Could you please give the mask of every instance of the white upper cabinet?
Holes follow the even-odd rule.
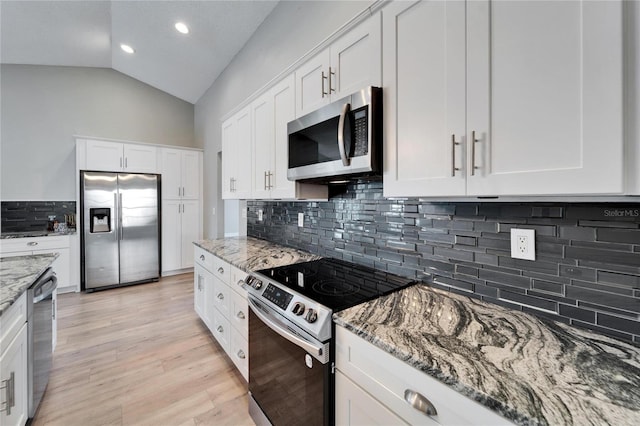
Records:
[[[252,174],[249,168],[252,163],[252,157],[251,153],[252,147],[251,140],[252,136],[251,125],[251,104],[241,110],[223,123],[222,128],[222,149],[223,153],[222,188],[222,199],[246,199],[251,197],[252,189]]]
[[[381,22],[380,14],[376,14],[335,41],[331,46],[312,58],[295,71],[296,85],[296,116],[299,117],[315,110],[319,107],[341,98],[370,85],[379,86],[381,82]]]
[[[385,96],[385,157],[384,196],[527,196],[618,194],[624,193],[623,82],[622,6],[620,1],[520,2],[460,1],[393,3],[383,10],[383,69]]]
[[[270,89],[251,104],[253,144],[253,190],[252,199],[291,199],[304,198],[327,199],[327,186],[298,183],[287,179],[288,159],[288,139],[287,124],[295,118],[294,76],[290,75]]]
[[[163,199],[200,199],[201,161],[202,154],[197,151],[168,148],[161,148],[161,154],[162,164],[161,168],[162,178],[162,195]]]
[[[86,170],[122,172],[143,173],[157,173],[157,148],[154,146],[104,141],[94,140],[86,140]]]

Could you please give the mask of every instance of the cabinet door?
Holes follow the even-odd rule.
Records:
[[[251,108],[247,107],[236,116],[237,133],[236,134],[236,146],[234,151],[233,164],[230,165],[234,171],[233,175],[234,179],[233,198],[238,199],[246,199],[251,198],[252,188],[252,175],[249,169],[252,163],[252,156],[251,151],[252,147],[251,138]]]
[[[330,93],[332,102],[371,85],[381,86],[381,14],[376,14],[343,36],[331,45],[331,61]],[[427,39],[418,39],[430,43],[434,41]]]
[[[294,198],[296,183],[287,179],[288,159],[288,135],[287,124],[291,121],[295,119],[295,80],[293,74],[273,87],[271,91],[273,102],[273,117],[274,153],[272,165],[271,188],[271,198]]]
[[[228,354],[231,359],[246,381],[248,381],[248,344],[247,339],[240,334],[236,329],[232,328],[230,335],[229,349]]]
[[[253,198],[260,199],[268,199],[270,196],[270,187],[269,182],[272,169],[274,153],[274,116],[272,92],[268,91],[251,104],[252,127],[254,152],[253,159]]]
[[[296,87],[296,117],[302,116],[315,110],[321,106],[330,103],[329,78],[330,50],[326,50],[315,56],[295,71]]]
[[[384,10],[383,32],[385,133],[384,172],[384,196],[444,196],[465,195],[463,135],[465,131],[465,2],[455,0],[444,2],[394,2]],[[422,40],[417,46],[415,40]]]
[[[181,174],[182,198],[185,199],[200,199],[201,172],[201,160],[202,154],[197,151],[182,151]]]
[[[235,291],[229,291],[230,303],[230,312],[229,319],[231,324],[240,334],[244,339],[248,339],[248,304],[247,299],[243,297]]]
[[[189,268],[193,266],[194,247],[193,242],[197,240],[201,239],[200,220],[200,212],[199,208],[200,204],[198,201],[183,200],[182,203],[180,222],[181,232],[180,242],[179,246],[181,247],[181,268]]]
[[[7,389],[1,389],[0,395],[3,409],[0,413],[0,425],[24,425],[28,417],[28,401],[27,350],[27,326],[25,322],[18,334],[10,344],[6,350],[0,355],[0,381],[3,386],[11,386],[14,397],[14,403],[10,409],[10,414],[6,414],[5,403],[7,396]]]
[[[163,272],[177,270],[182,268],[182,212],[182,204],[180,200],[164,200],[162,204],[162,268]]]
[[[475,131],[475,156],[469,155],[469,167],[475,161],[475,175],[468,178],[468,195],[528,195],[620,193],[623,189],[623,116],[622,1],[505,2],[501,1],[472,1],[467,4],[468,82],[468,137]]]
[[[91,140],[86,140],[86,166],[87,170],[102,171],[122,171],[124,167],[123,144],[119,143]]]
[[[182,152],[180,150],[163,148],[161,153],[162,163],[162,167],[161,171],[162,177],[162,199],[180,199],[182,194],[181,173]]]
[[[221,131],[222,151],[222,181],[221,185],[222,189],[222,199],[234,199],[233,188],[233,176],[234,170],[237,166],[234,159],[236,156],[235,152],[236,144],[236,123],[235,116],[234,116],[223,122]]]
[[[207,280],[207,274],[211,275],[200,265],[197,262],[194,267],[194,309],[207,326],[211,326],[213,323],[207,323],[205,315],[205,288]]]
[[[231,333],[229,322],[220,312],[214,309],[213,312],[213,326],[212,333],[218,342],[227,353],[229,352],[230,344],[230,331]]]
[[[157,148],[153,146],[149,146],[132,144],[124,144],[124,170],[135,173],[158,173],[157,164]]]
[[[213,279],[213,290],[214,294],[212,298],[215,307],[227,320],[230,316],[233,303],[231,299],[230,290],[227,284],[223,282],[214,276]]]
[[[408,424],[399,417],[353,382],[340,372],[338,370],[335,375],[335,416],[336,424],[348,426],[398,425]],[[436,425],[437,423],[426,417],[424,419],[425,424],[431,424]]]

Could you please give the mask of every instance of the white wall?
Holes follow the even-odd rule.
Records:
[[[371,5],[373,1],[282,1],[265,20],[252,37],[224,71],[195,105],[195,132],[197,144],[204,147],[204,180],[205,184],[204,231],[205,237],[216,238],[223,236],[223,207],[219,192],[218,174],[215,167],[217,154],[221,149],[221,125],[223,116],[228,113],[259,89],[363,10]],[[240,224],[240,232],[246,232],[246,221]],[[240,203],[237,211],[242,211],[244,203]],[[221,213],[212,216],[212,208]]]
[[[191,147],[195,147],[194,128],[194,106],[112,69],[4,64],[0,67],[1,98],[1,180],[0,195],[3,200],[75,200],[75,141],[73,135],[80,135]]]

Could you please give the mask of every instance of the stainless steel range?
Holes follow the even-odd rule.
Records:
[[[335,259],[321,259],[314,261],[261,270],[247,277],[243,287],[247,290],[250,310],[249,325],[249,411],[257,425],[286,425],[290,424],[327,425],[334,424],[334,351],[332,314],[413,284],[412,280]]]

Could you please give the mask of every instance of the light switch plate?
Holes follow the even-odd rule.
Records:
[[[535,230],[531,229],[527,229],[511,228],[511,257],[514,258],[529,260],[535,260]]]
[[[298,212],[298,227],[303,227],[304,225],[304,213],[300,212],[299,214]]]
[[[258,209],[257,214],[258,212],[257,217],[258,215],[258,221],[263,221],[263,211],[262,209]]]

